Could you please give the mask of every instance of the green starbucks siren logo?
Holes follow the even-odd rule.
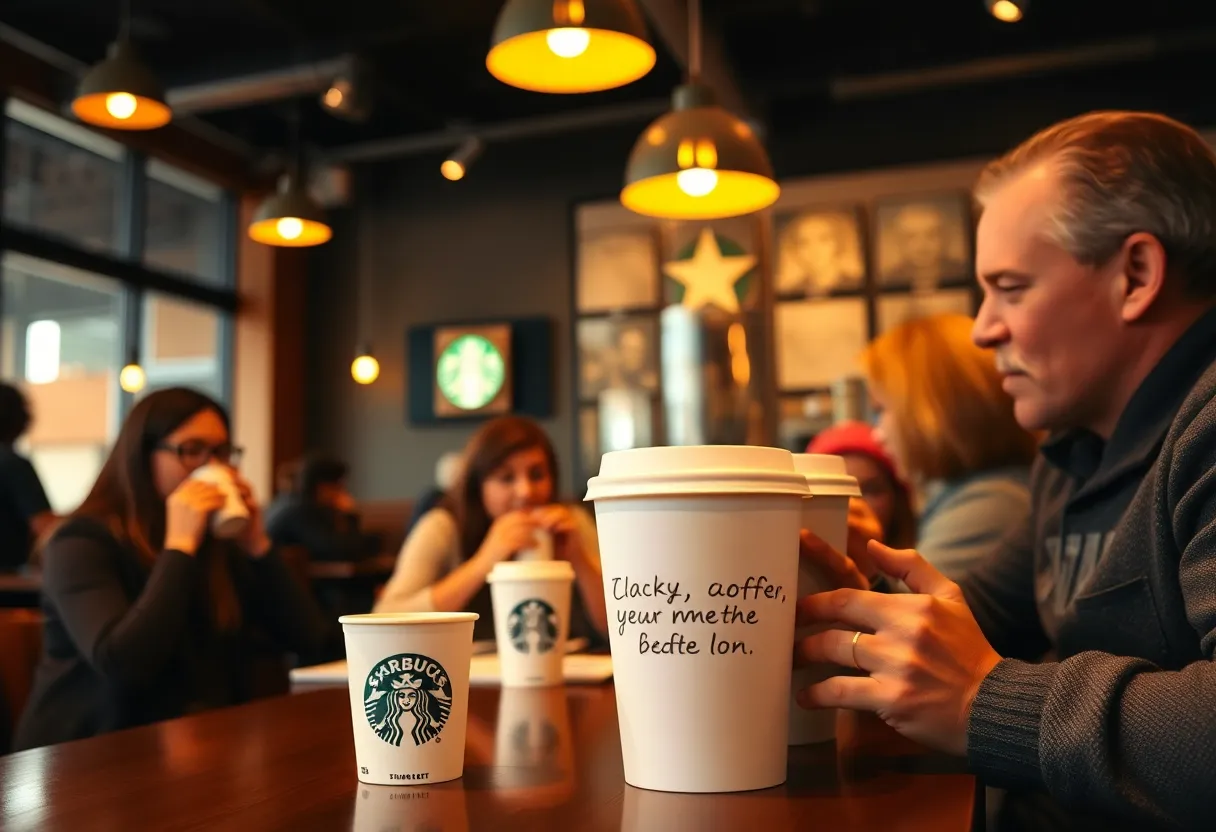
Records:
[[[505,363],[501,352],[486,338],[480,335],[466,334],[455,339],[444,349],[437,361],[436,380],[439,391],[454,405],[465,410],[476,410],[489,404],[502,389],[505,382]]]
[[[427,656],[412,654],[400,654],[385,659],[376,664],[368,675],[364,690],[364,708],[369,724],[380,739],[394,746],[400,746],[407,733],[417,747],[438,737],[450,716],[452,691],[449,676],[440,664]]]
[[[519,603],[512,609],[508,619],[508,628],[511,641],[516,650],[523,653],[546,653],[553,649],[558,636],[558,617],[553,608],[541,599],[528,599]]]

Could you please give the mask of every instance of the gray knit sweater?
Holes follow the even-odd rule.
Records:
[[[1032,514],[963,585],[964,593],[988,639],[1004,659],[984,681],[972,707],[969,725],[969,763],[988,785],[1046,791],[1068,809],[1141,825],[1212,829],[1216,821],[1216,504],[1216,313],[1209,313],[1185,334],[1138,389],[1107,443],[1092,434],[1074,433],[1047,442],[1031,476]]]

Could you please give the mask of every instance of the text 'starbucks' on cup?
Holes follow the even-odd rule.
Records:
[[[769,788],[786,780],[789,687],[797,594],[799,533],[802,503],[808,492],[805,478],[794,470],[792,454],[780,449],[745,446],[693,446],[638,449],[605,454],[599,475],[589,482],[587,499],[595,503],[613,660],[625,777],[628,784],[645,789],[682,792],[722,792]]]

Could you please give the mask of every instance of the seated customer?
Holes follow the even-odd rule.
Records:
[[[395,570],[374,609],[378,612],[415,611],[472,611],[481,614],[474,629],[477,640],[494,638],[491,593],[486,578],[494,565],[534,545],[537,529],[548,531],[553,536],[555,557],[571,562],[576,578],[572,602],[571,637],[601,635],[608,632],[596,529],[584,509],[553,502],[557,491],[555,453],[545,431],[528,419],[508,415],[487,423],[471,438],[465,453],[466,466],[453,492],[451,507],[436,507],[420,518],[403,545]]]
[[[959,579],[987,555],[1008,529],[1026,521],[1030,507],[1028,473],[1038,445],[1035,436],[1016,423],[1012,398],[1006,393],[992,353],[975,345],[971,339],[972,319],[961,315],[941,315],[907,322],[875,339],[861,357],[872,399],[880,413],[876,435],[886,447],[904,476],[921,490],[922,502],[916,546],[921,555],[949,578]]]
[[[211,461],[226,466],[235,461],[227,414],[219,404],[192,389],[172,388],[151,392],[133,407],[89,496],[46,543],[42,551],[44,631],[42,653],[31,694],[17,730],[17,748],[29,748],[72,740],[248,700],[257,643],[271,638],[284,649],[319,650],[333,631],[272,549],[249,486],[237,474],[237,482],[252,519],[239,540],[215,540],[209,535],[210,516],[225,503],[218,486],[191,478],[192,472]]]
[[[38,475],[29,460],[16,452],[14,445],[30,426],[31,420],[27,401],[22,393],[12,385],[0,383],[0,571],[14,571],[26,564],[32,542],[50,529],[57,519],[52,510]]]
[[[266,511],[267,533],[276,546],[301,546],[308,550],[310,559],[322,561],[354,561],[374,552],[375,540],[360,531],[356,504],[346,487],[348,466],[340,460],[322,455],[310,455],[294,468],[290,491],[277,495]]]
[[[873,514],[882,531],[881,541],[894,548],[912,548],[916,545],[917,523],[910,487],[899,475],[894,461],[874,436],[874,430],[866,423],[846,420],[818,433],[808,446],[806,453],[837,455],[844,459],[847,472],[858,480],[863,500]]]

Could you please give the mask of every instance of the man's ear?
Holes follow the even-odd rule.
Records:
[[[1142,319],[1164,290],[1167,266],[1167,255],[1162,244],[1158,238],[1146,232],[1138,232],[1129,236],[1124,242],[1121,251],[1121,259],[1123,263],[1123,278],[1120,298],[1122,317],[1126,323]]]

